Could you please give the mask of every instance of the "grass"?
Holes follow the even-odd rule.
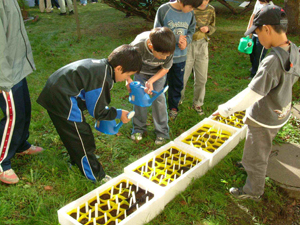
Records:
[[[69,157],[45,110],[35,102],[49,76],[59,68],[71,62],[85,58],[106,58],[113,49],[122,44],[131,42],[137,34],[152,28],[153,24],[137,17],[124,18],[124,14],[100,3],[79,8],[82,39],[77,42],[75,16],[59,17],[56,9],[53,14],[40,13],[37,8],[30,9],[31,14],[40,16],[40,20],[36,23],[27,23],[26,28],[33,50],[37,70],[28,77],[28,81],[32,102],[32,117],[30,142],[43,147],[47,150],[42,155],[19,157],[15,156],[12,160],[12,166],[20,178],[20,182],[16,185],[8,186],[0,183],[0,224],[45,225],[58,224],[57,210],[67,204],[99,186],[100,182],[92,183],[86,180],[75,167],[69,168]],[[186,190],[169,203],[163,212],[149,223],[153,225],[160,224],[174,224],[179,225],[198,224],[275,224],[274,221],[286,221],[287,208],[291,205],[290,201],[271,180],[267,180],[266,189],[262,203],[256,203],[249,201],[238,201],[231,198],[228,194],[228,189],[233,185],[242,186],[246,177],[245,173],[236,169],[233,164],[241,159],[243,147],[242,141],[227,157],[200,179],[194,180]],[[209,76],[204,109],[205,115],[199,117],[195,111],[191,109],[193,90],[193,79],[189,80],[186,96],[186,100],[180,108],[180,113],[176,121],[169,123],[171,140],[214,112],[219,104],[225,102],[247,86],[250,66],[249,57],[237,51],[238,43],[246,28],[250,14],[235,16],[230,14],[228,10],[218,3],[213,2],[217,10],[217,30],[210,40],[210,55]],[[107,173],[112,176],[116,176],[122,173],[124,167],[157,148],[154,144],[155,137],[152,119],[149,112],[148,123],[148,135],[138,144],[132,142],[129,138],[132,125],[128,123],[122,127],[118,136],[103,135],[95,131],[96,151]],[[131,110],[132,106],[128,101],[128,96],[123,83],[116,83],[112,91],[112,106]],[[299,137],[295,131],[295,122],[291,121],[280,135],[285,137],[293,131],[295,143],[299,143]],[[289,36],[290,40],[300,45],[299,37]],[[86,115],[88,121],[92,126],[95,121],[90,116]],[[299,100],[296,95],[295,101]]]

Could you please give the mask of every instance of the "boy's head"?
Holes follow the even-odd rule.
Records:
[[[199,7],[202,3],[203,0],[178,0],[176,1],[182,5],[181,10],[182,12],[186,13],[190,12],[195,8]]]
[[[132,75],[140,72],[142,65],[142,58],[140,53],[139,53],[137,48],[129,45],[123,45],[113,50],[113,51],[108,57],[108,61],[110,65],[114,68],[115,74],[115,78],[116,82],[124,81],[124,80],[128,79]]]
[[[151,30],[149,37],[150,42],[148,44],[149,49],[151,50],[154,56],[155,57],[159,59],[166,59],[169,55],[174,53],[176,45],[176,39],[174,34],[169,28],[165,27],[159,27]]]
[[[288,26],[288,22],[286,14],[284,10],[280,7],[273,5],[269,5],[264,7],[259,11],[257,12],[253,20],[253,25],[245,32],[245,36],[255,32],[257,34],[260,41],[263,46],[268,49],[268,48],[272,47],[272,42],[277,38],[281,36],[286,37],[287,28]]]
[[[203,8],[207,7],[208,3],[209,5],[210,0],[203,0],[201,5],[199,6]]]

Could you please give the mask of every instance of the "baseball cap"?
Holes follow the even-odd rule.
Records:
[[[246,31],[244,35],[247,36],[255,31],[256,28],[263,25],[276,25],[285,24],[287,23],[287,19],[282,19],[286,14],[284,10],[280,7],[275,5],[266,5],[268,6],[264,6],[261,10],[257,12],[253,20],[253,25]]]

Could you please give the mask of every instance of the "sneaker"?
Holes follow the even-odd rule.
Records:
[[[41,153],[43,150],[44,152],[44,149],[40,147],[32,145],[30,145],[32,146],[28,149],[20,153],[16,153],[19,155],[33,155]]]
[[[131,139],[135,141],[139,141],[142,140],[142,134],[140,133],[135,133],[131,135]]]
[[[178,104],[179,105],[183,104],[183,100],[180,100]]]
[[[19,178],[18,177],[13,170],[14,169],[10,169],[5,171],[1,173],[0,174],[0,181],[4,182],[2,183],[11,184],[15,184],[19,182]]]
[[[104,183],[105,183],[113,179],[113,178],[108,175],[104,175],[106,176],[100,181]]]
[[[201,107],[202,106],[198,106],[194,105],[192,107],[199,115],[203,115],[204,113]]]
[[[59,13],[60,16],[66,16],[68,14],[64,13]]]
[[[165,143],[165,138],[161,137],[158,137],[157,135],[155,142],[156,145],[161,145]]]
[[[250,199],[256,201],[260,201],[261,196],[256,196],[250,195],[245,193],[241,187],[240,188],[232,187],[229,191],[232,196],[238,199]]]
[[[74,13],[74,11],[72,9],[69,13],[69,15],[73,15]]]
[[[244,165],[243,167],[242,161],[239,161],[235,163],[235,165],[238,169],[243,170],[245,170]]]
[[[169,116],[171,120],[175,120],[178,114],[178,111],[174,108],[172,108],[169,112]]]

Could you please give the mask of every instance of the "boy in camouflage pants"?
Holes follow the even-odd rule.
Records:
[[[203,2],[198,8],[194,9],[194,12],[197,23],[196,24],[196,30],[193,36],[193,40],[189,46],[188,44],[187,57],[184,76],[184,86],[181,92],[181,99],[180,104],[184,99],[184,94],[186,85],[193,68],[194,76],[194,88],[193,107],[201,116],[203,113],[201,106],[203,105],[205,93],[205,85],[207,80],[208,64],[208,43],[209,39],[208,35],[212,35],[216,30],[215,25],[215,11],[214,7],[208,4],[210,0],[203,0]]]

